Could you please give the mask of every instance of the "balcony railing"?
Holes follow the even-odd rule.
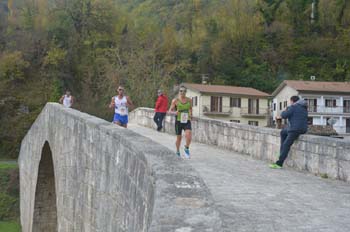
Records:
[[[308,112],[311,113],[324,113],[337,114],[341,114],[345,113],[346,114],[350,114],[350,106],[338,106],[334,107],[318,106],[310,106],[309,104],[308,108]]]
[[[242,107],[241,110],[241,115],[247,117],[266,117],[268,115],[269,109],[267,108],[259,108],[258,111],[256,107],[250,107],[252,108],[246,107],[247,108]]]
[[[212,107],[209,105],[206,105],[202,106],[202,107],[204,115],[217,115],[228,116],[232,114],[232,108],[230,107],[225,106],[219,107]]]
[[[212,107],[209,105],[204,105],[202,107],[204,115],[213,115],[230,116],[233,112],[233,108],[228,106],[216,107]],[[241,110],[240,111],[241,116],[246,117],[265,117],[268,115],[269,109],[267,108],[259,108],[258,112],[256,108],[240,107],[242,108],[237,108]]]

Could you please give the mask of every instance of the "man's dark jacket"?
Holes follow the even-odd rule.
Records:
[[[287,108],[287,110],[281,113],[281,117],[284,119],[288,119],[289,125],[287,129],[289,130],[287,131],[296,131],[300,133],[306,133],[308,126],[307,120],[308,120],[307,102],[304,100],[300,100],[295,103]]]

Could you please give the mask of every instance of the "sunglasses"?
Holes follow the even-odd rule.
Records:
[[[186,92],[186,90],[179,90],[179,92]]]
[[[118,91],[124,91],[124,89],[118,89]]]

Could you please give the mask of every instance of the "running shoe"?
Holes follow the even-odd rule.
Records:
[[[190,157],[190,153],[189,148],[185,147],[184,149],[185,155],[185,157],[189,159]]]
[[[280,169],[283,167],[275,163],[272,164],[271,164],[268,166],[272,169]]]

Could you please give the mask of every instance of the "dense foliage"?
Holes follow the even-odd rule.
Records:
[[[0,229],[1,229],[2,225],[2,221],[19,221],[19,171],[17,165],[18,164],[5,162],[0,161]],[[0,230],[0,231],[4,231],[6,230]]]
[[[17,156],[19,143],[28,128],[47,101],[56,101],[66,88],[70,89],[77,100],[76,108],[110,120],[111,112],[106,108],[119,82],[126,86],[128,93],[137,106],[153,106],[156,88],[162,87],[170,93],[174,84],[184,81],[191,82],[200,82],[201,74],[208,74],[211,83],[246,86],[250,86],[270,93],[284,79],[309,79],[312,74],[319,80],[350,81],[350,1],[345,0],[87,0],[0,0],[0,156]]]

